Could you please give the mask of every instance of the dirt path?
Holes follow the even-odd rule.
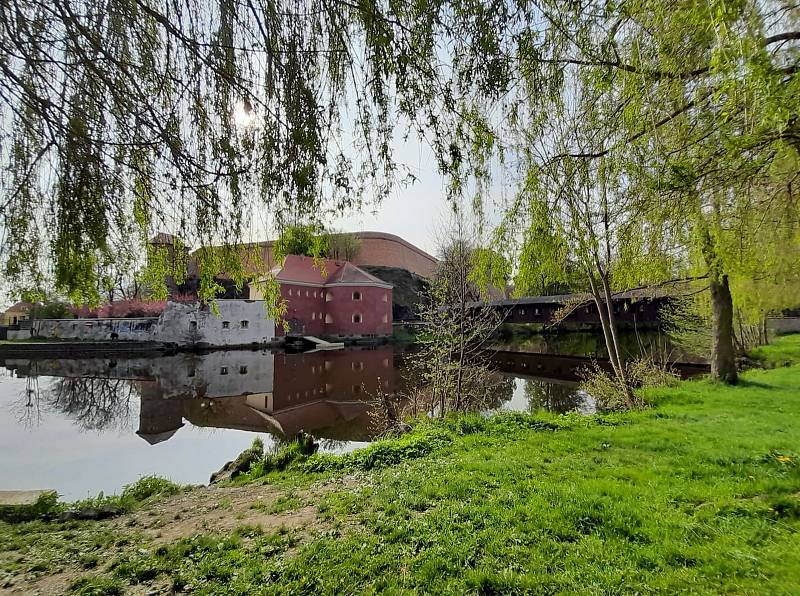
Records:
[[[101,559],[105,564],[128,549],[168,543],[198,534],[228,533],[242,526],[258,526],[267,533],[283,529],[294,531],[302,541],[327,526],[317,514],[317,505],[325,494],[334,490],[347,490],[356,484],[352,479],[345,478],[330,481],[304,489],[291,489],[266,485],[250,485],[238,487],[205,486],[158,500],[136,511],[111,520],[84,523],[106,528],[122,536],[135,534],[138,539],[121,547],[112,547],[101,553]],[[63,567],[54,573],[33,577],[29,575],[15,577],[12,585],[6,587],[0,586],[0,594],[36,594],[40,595],[63,594],[75,579],[88,572],[76,565]]]
[[[227,533],[240,526],[260,526],[266,533],[280,528],[293,529],[312,529],[319,524],[316,514],[315,497],[321,494],[320,488],[290,493],[287,509],[281,512],[281,499],[286,500],[286,491],[268,486],[219,487],[212,486],[200,488],[159,501],[151,506],[120,518],[114,524],[121,529],[128,528],[143,529],[145,535],[157,543],[170,542],[199,533]],[[300,503],[299,507],[290,505]]]

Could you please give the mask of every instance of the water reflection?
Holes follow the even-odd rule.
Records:
[[[149,357],[62,359],[8,359],[0,363],[0,452],[0,488],[55,488],[72,499],[116,489],[144,474],[161,474],[180,482],[206,483],[210,474],[249,445],[257,432],[268,445],[304,430],[319,439],[323,449],[341,451],[361,446],[381,432],[380,416],[385,412],[385,402],[412,394],[415,383],[404,348],[390,345],[373,348],[295,354],[279,352],[236,351]],[[589,361],[585,357],[498,351],[490,358],[497,375],[491,403],[481,404],[481,410],[536,410],[594,412],[594,403],[578,390],[576,372]]]
[[[592,397],[584,392],[577,389],[573,383],[558,383],[536,379],[520,379],[528,411],[533,412],[544,410],[559,413],[575,411],[586,415],[595,413],[597,409],[596,403]]]
[[[5,360],[6,368],[27,379],[24,396],[15,403],[16,418],[28,426],[39,423],[42,407],[67,417],[85,431],[124,430],[135,424],[135,433],[152,445],[171,439],[187,422],[194,427],[238,430],[291,437],[302,431],[334,442],[369,441],[382,427],[375,424],[376,408],[380,410],[383,396],[408,395],[415,382],[405,362],[403,350],[389,345],[374,348],[297,353],[250,351],[221,351],[202,354],[185,353],[155,358],[147,357],[23,360]],[[580,370],[591,361],[586,357],[555,354],[535,354],[512,351],[496,351],[489,360],[499,375],[491,403],[481,405],[484,410],[504,409],[594,412],[594,405],[577,387]],[[693,365],[687,364],[681,372],[691,375]],[[52,378],[40,388],[39,378]],[[138,410],[138,423],[133,422]]]
[[[247,351],[216,352],[204,354],[179,354],[160,358],[19,360],[6,362],[6,366],[16,371],[18,377],[28,377],[29,386],[41,377],[54,377],[44,389],[26,390],[25,403],[28,412],[44,407],[67,416],[85,430],[100,430],[126,427],[133,415],[132,404],[138,403],[138,426],[135,433],[152,445],[168,440],[187,422],[194,426],[241,430],[293,436],[302,430],[333,441],[363,441],[371,438],[368,410],[373,396],[380,392],[391,393],[396,390],[395,355],[390,346],[374,349],[294,354]]]

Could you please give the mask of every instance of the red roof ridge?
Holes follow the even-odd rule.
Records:
[[[341,261],[329,259],[316,259],[312,257],[297,255],[287,255],[281,268],[275,277],[278,281],[313,284],[322,286],[346,284],[375,285],[391,289],[392,285],[370,274],[349,261]]]

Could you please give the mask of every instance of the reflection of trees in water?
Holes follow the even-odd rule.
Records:
[[[583,402],[583,397],[577,392],[575,387],[534,379],[525,379],[524,391],[528,404],[529,411],[545,410],[560,413],[576,410]]]
[[[39,396],[39,386],[38,377],[27,376],[26,379],[26,387],[19,400],[12,402],[10,409],[14,414],[17,421],[25,427],[30,427],[37,426],[41,420],[41,412]]]
[[[502,404],[511,400],[513,396],[516,379],[512,376],[507,376],[500,373],[491,373],[492,385],[492,393],[488,393],[488,398],[486,402],[480,405],[480,409],[491,410],[498,409]]]
[[[46,391],[39,392],[37,387],[36,401],[42,400],[45,406],[64,414],[76,422],[84,430],[126,429],[131,416],[132,401],[138,402],[138,395],[134,383],[123,379],[66,377],[56,379]]]

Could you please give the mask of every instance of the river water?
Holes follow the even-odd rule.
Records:
[[[269,446],[302,430],[318,438],[323,451],[344,452],[367,444],[376,434],[373,396],[405,391],[412,385],[404,346],[386,345],[372,348],[303,353],[233,351],[151,357],[114,357],[70,359],[8,359],[0,362],[0,489],[56,489],[66,500],[113,493],[144,475],[157,474],[181,483],[207,483],[210,474],[250,445],[257,435]],[[593,412],[592,399],[577,390],[575,370],[582,365],[581,359],[536,352],[536,346],[526,345],[533,353],[519,353],[516,346],[506,346],[491,358],[501,379],[495,400],[486,410],[540,410]]]

